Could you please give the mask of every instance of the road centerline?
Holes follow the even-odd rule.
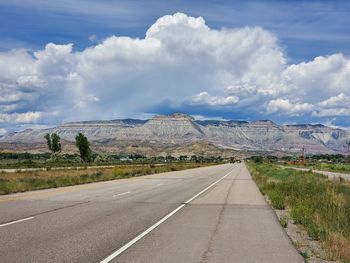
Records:
[[[232,172],[234,168],[231,168],[229,172],[213,183],[186,201],[169,213],[154,224],[150,227],[124,245],[107,257],[101,261],[99,262],[102,263],[107,263],[111,261],[133,245],[159,226],[160,225],[192,201],[199,196],[217,184],[224,179]]]

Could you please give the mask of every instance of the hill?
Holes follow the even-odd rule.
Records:
[[[214,155],[223,154],[230,154],[234,152],[258,152],[279,154],[290,153],[299,153],[304,145],[307,153],[341,153],[345,150],[343,146],[346,140],[350,139],[350,131],[316,124],[279,125],[269,120],[262,120],[250,122],[232,120],[228,121],[214,120],[196,120],[192,117],[181,113],[176,113],[168,115],[158,115],[148,120],[127,119],[104,121],[89,121],[65,123],[49,129],[29,129],[19,132],[7,134],[0,139],[0,151],[30,151],[39,152],[46,151],[44,134],[56,132],[62,139],[65,151],[75,151],[74,138],[78,132],[84,133],[91,142],[93,147],[96,151],[111,152],[140,153],[148,155],[169,154],[194,154],[205,153]]]

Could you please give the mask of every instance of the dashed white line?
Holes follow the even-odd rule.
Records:
[[[118,194],[113,195],[113,197],[115,197],[125,195],[130,193],[130,191],[129,191],[127,192],[126,192]]]
[[[185,202],[161,219],[153,225],[140,234],[120,248],[104,259],[104,260],[100,261],[100,263],[107,263],[111,261],[130,247],[149,233],[156,228],[161,224],[180,210],[190,202],[221,181],[230,174],[233,170],[232,168],[230,171],[218,180],[213,183]]]
[[[160,183],[155,186],[162,186],[163,184],[164,183]]]
[[[25,218],[18,220],[6,223],[0,225],[0,227],[2,227],[18,223],[29,220],[35,218],[33,217],[27,217],[29,218]]]

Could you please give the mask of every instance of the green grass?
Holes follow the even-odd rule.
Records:
[[[316,170],[322,170],[326,171],[343,173],[350,174],[350,164],[344,163],[325,163],[311,162],[304,165],[296,165],[299,167],[303,167]]]
[[[181,163],[176,164],[166,164],[161,166],[153,165],[120,165],[113,168],[100,168],[69,170],[55,170],[28,172],[4,173],[0,173],[0,195],[33,190],[52,188],[81,184],[103,181],[140,176],[150,174],[175,171],[212,165],[208,163]]]
[[[349,173],[350,175],[350,164],[336,163],[338,164],[320,163],[316,163],[313,167],[315,168],[313,169],[324,170],[336,172]]]
[[[283,169],[270,164],[264,163],[260,164],[249,162],[248,166],[251,173],[262,193],[268,196],[273,207],[277,209],[287,209],[294,222],[305,227],[310,237],[321,242],[330,258],[338,259],[343,262],[350,262],[350,184],[345,182],[337,183],[329,181],[325,176],[308,172],[297,171],[290,169]]]

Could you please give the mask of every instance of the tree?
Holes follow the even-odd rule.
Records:
[[[52,153],[61,152],[61,147],[59,134],[58,136],[56,133],[52,133],[51,136],[48,132],[44,137],[46,139],[47,143],[49,149]]]
[[[48,133],[43,137],[46,139],[49,150],[52,151],[52,148],[51,137],[49,133]]]
[[[94,161],[95,162],[99,164],[106,163],[108,163],[110,160],[110,156],[108,154],[102,153],[98,155],[97,156]]]
[[[91,151],[87,137],[83,134],[81,133],[77,133],[79,134],[75,137],[76,145],[79,150],[80,155],[81,159],[85,162],[91,162],[92,156]]]
[[[61,152],[61,148],[60,137],[55,133],[54,132],[51,136],[52,150],[54,153],[57,152]]]

